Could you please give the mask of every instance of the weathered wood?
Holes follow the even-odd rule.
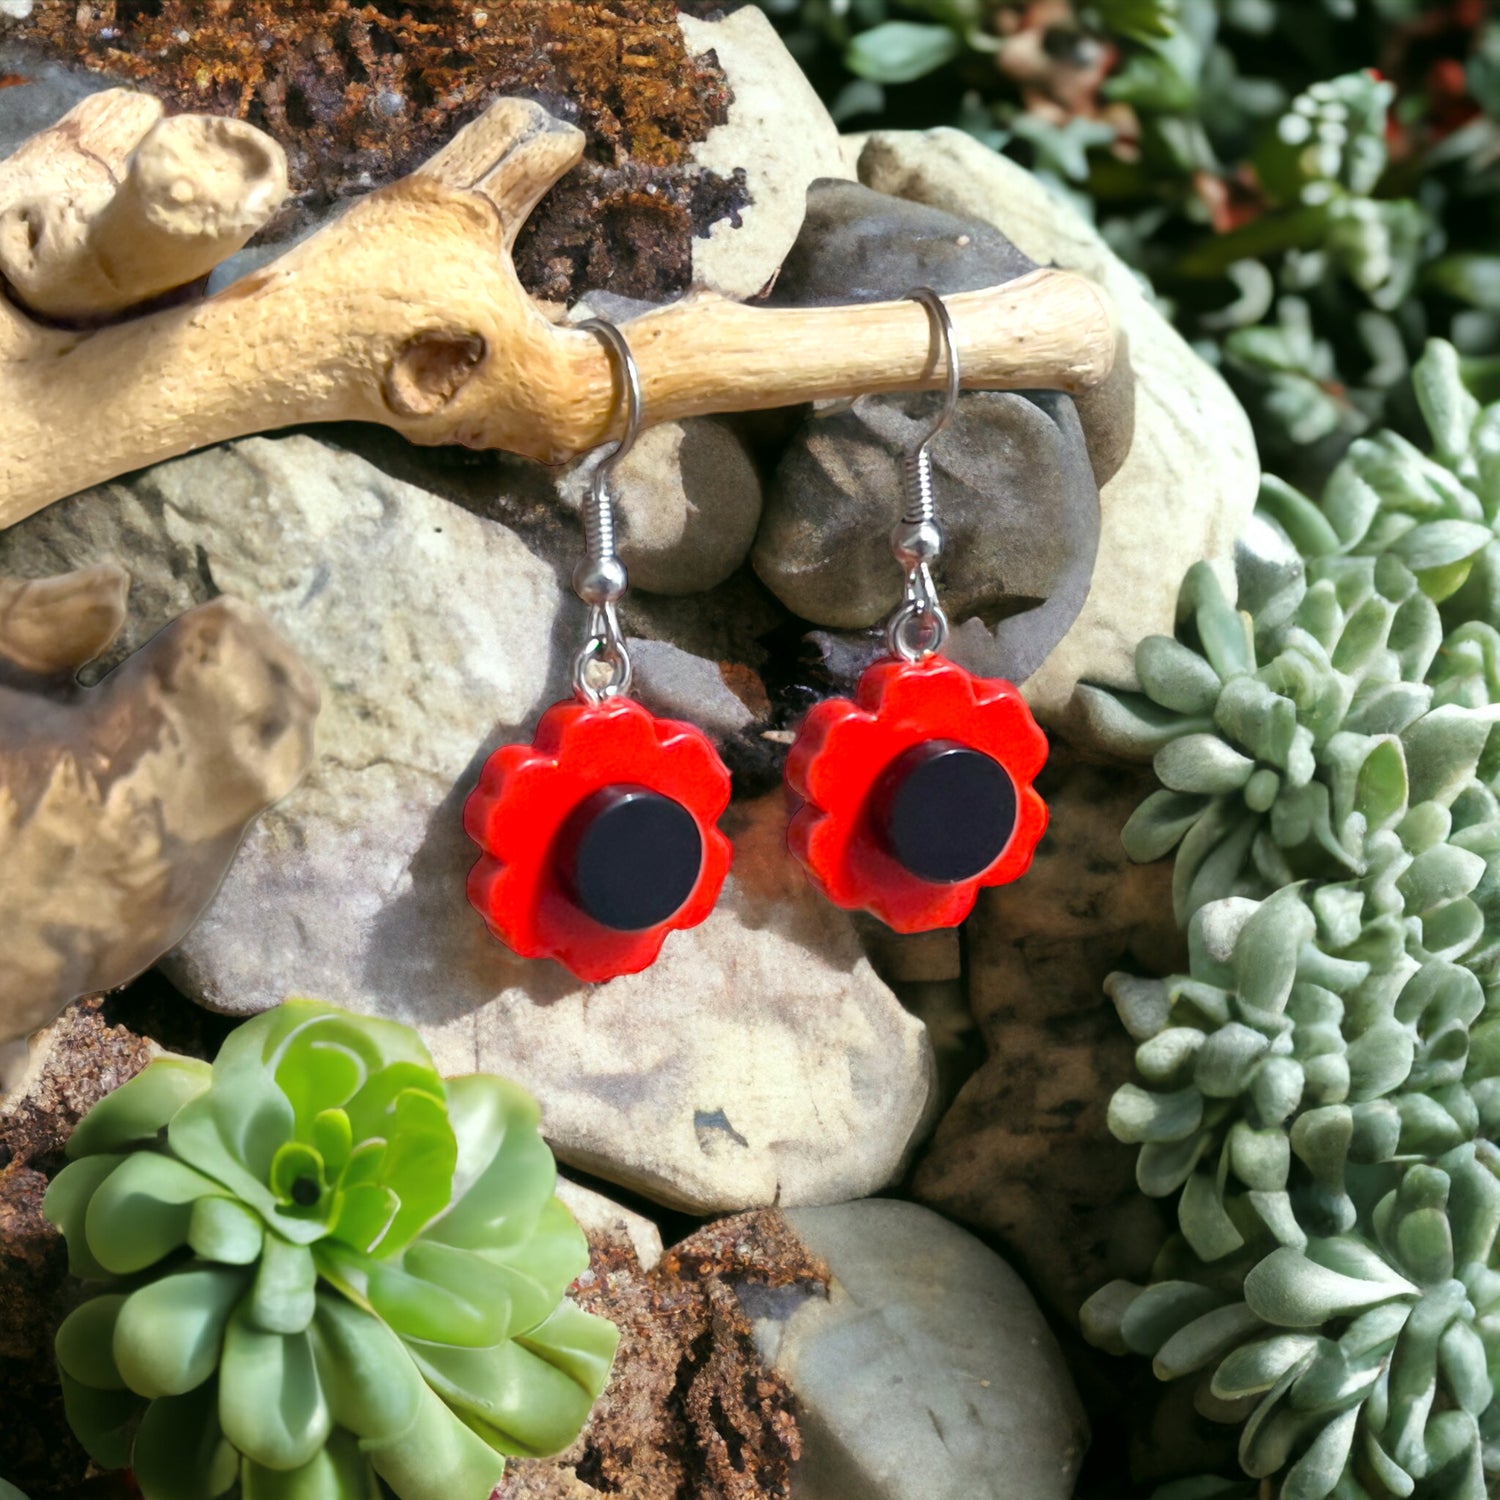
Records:
[[[0,273],[21,308],[51,319],[79,322],[98,320],[197,280],[246,243],[273,215],[287,194],[287,161],[278,143],[239,120],[187,115],[166,119],[157,99],[117,88],[87,97],[50,129],[29,140],[0,166]]]
[[[547,462],[560,461],[609,437],[618,418],[611,364],[595,336],[550,322],[513,273],[509,247],[537,200],[582,155],[583,135],[529,101],[501,99],[418,172],[366,197],[283,257],[212,298],[80,333],[43,327],[12,303],[0,309],[0,528],[14,523],[59,498],[128,470],[233,437],[307,421],[354,419],[385,423],[418,443],[505,449]],[[943,366],[924,309],[910,301],[802,310],[757,308],[697,295],[635,319],[625,329],[641,369],[646,422],[855,394],[940,386]],[[974,387],[1082,389],[1098,384],[1112,368],[1115,336],[1110,299],[1096,284],[1069,272],[1039,271],[1002,286],[949,297],[965,382]],[[0,202],[6,194],[6,163],[0,163]]]

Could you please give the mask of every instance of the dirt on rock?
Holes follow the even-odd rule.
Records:
[[[746,205],[743,172],[720,175],[695,165],[691,148],[727,117],[730,95],[715,55],[689,56],[672,0],[498,0],[488,9],[472,0],[333,0],[315,5],[272,0],[96,0],[36,5],[28,19],[7,29],[6,38],[160,96],[171,110],[238,116],[271,133],[288,151],[293,196],[262,238],[279,241],[324,218],[337,202],[393,180],[421,163],[500,94],[532,97],[586,132],[585,160],[542,201],[515,248],[516,267],[529,292],[552,301],[572,301],[592,288],[659,302],[688,289],[692,238]]]
[[[558,1459],[514,1461],[493,1500],[587,1500],[612,1494],[632,1500],[772,1500],[789,1495],[791,1470],[802,1449],[791,1390],[757,1355],[738,1288],[798,1288],[810,1295],[826,1294],[828,1270],[810,1258],[779,1212],[765,1210],[716,1221],[667,1251],[656,1268],[643,1272],[623,1241],[591,1246],[591,1267],[571,1294],[582,1306],[615,1322],[622,1334],[613,1377],[577,1443]]]

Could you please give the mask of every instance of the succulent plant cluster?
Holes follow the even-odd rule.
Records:
[[[1359,1181],[1361,1233],[1297,1237],[1267,1250],[1238,1280],[1162,1279],[1145,1288],[1110,1287],[1089,1305],[1086,1326],[1095,1339],[1119,1349],[1150,1355],[1159,1378],[1203,1377],[1202,1407],[1210,1414],[1241,1422],[1240,1465],[1251,1478],[1278,1477],[1281,1500],[1358,1500],[1415,1495],[1484,1500],[1500,1431],[1492,1374],[1500,1355],[1500,1272],[1495,1267],[1500,1211],[1500,1153],[1488,1142],[1470,1142],[1434,1159],[1365,1170]],[[1236,1491],[1184,1486],[1177,1493],[1211,1495]]]
[[[1084,1307],[1085,1330],[1104,1347],[1150,1355],[1161,1379],[1196,1378],[1199,1410],[1242,1425],[1240,1466],[1286,1500],[1482,1497],[1500,1478],[1500,972],[1500,784],[1495,526],[1500,500],[1500,406],[1483,410],[1463,387],[1453,349],[1435,344],[1417,365],[1417,390],[1434,439],[1430,457],[1391,434],[1355,442],[1318,503],[1268,479],[1260,515],[1283,545],[1273,565],[1247,554],[1237,612],[1204,567],[1185,581],[1176,638],[1143,642],[1137,657],[1142,694],[1084,690],[1079,701],[1092,732],[1125,753],[1149,754],[1163,784],[1130,819],[1125,841],[1137,859],[1176,853],[1175,897],[1189,936],[1189,972],[1162,980],[1114,974],[1107,987],[1137,1046],[1138,1081],[1123,1085],[1110,1104],[1111,1131],[1139,1148],[1137,1178],[1146,1194],[1176,1198],[1177,1228],[1144,1287],[1113,1282]],[[1172,1500],[1240,1495],[1239,1481],[1203,1480],[1172,1487]]]
[[[1137,859],[1150,860],[1177,849],[1173,894],[1180,922],[1208,902],[1230,896],[1261,897],[1297,880],[1317,881],[1317,907],[1335,948],[1348,946],[1356,919],[1368,927],[1382,917],[1419,920],[1404,939],[1417,950],[1489,964],[1493,955],[1481,943],[1489,864],[1498,833],[1491,737],[1500,709],[1488,700],[1500,646],[1496,514],[1500,504],[1500,405],[1483,411],[1463,387],[1452,347],[1435,342],[1416,368],[1417,392],[1437,439],[1431,459],[1391,432],[1357,441],[1334,472],[1319,507],[1274,477],[1265,480],[1260,511],[1301,554],[1297,566],[1246,577],[1242,611],[1231,606],[1207,564],[1194,566],[1181,588],[1178,637],[1148,637],[1136,649],[1140,694],[1081,687],[1077,705],[1091,732],[1121,753],[1150,757],[1163,787],[1144,802],[1125,830],[1126,849]]]
[[[1322,477],[1354,436],[1388,425],[1416,425],[1406,394],[1409,367],[1430,336],[1449,337],[1493,385],[1500,328],[1500,19],[1491,7],[1462,0],[1107,0],[768,0],[792,47],[839,117],[855,128],[956,125],[1022,162],[1095,219],[1110,245],[1148,278],[1182,332],[1229,377],[1251,414],[1264,458],[1301,478]]]
[[[563,1299],[587,1261],[585,1238],[555,1194],[555,1164],[538,1131],[537,1105],[516,1086],[484,1074],[443,1081],[410,1028],[295,1000],[250,1021],[228,1037],[214,1065],[166,1056],[99,1103],[79,1124],[44,1206],[66,1237],[71,1269],[95,1292],[61,1325],[56,1346],[69,1421],[91,1457],[104,1468],[130,1467],[146,1500],[209,1500],[234,1492],[250,1500],[378,1500],[382,1481],[402,1500],[444,1500],[488,1494],[503,1475],[505,1456],[555,1452],[573,1439],[609,1375],[617,1330]]]

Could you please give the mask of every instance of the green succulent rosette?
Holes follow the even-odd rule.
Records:
[[[381,1480],[403,1500],[487,1496],[503,1475],[505,1456],[557,1452],[574,1438],[608,1377],[618,1332],[563,1298],[588,1261],[585,1237],[555,1194],[555,1162],[539,1133],[537,1104],[513,1083],[481,1074],[443,1081],[413,1030],[298,999],[255,1018],[230,1035],[214,1064],[164,1057],[99,1103],[78,1125],[44,1208],[66,1237],[71,1270],[98,1288],[60,1327],[57,1349],[69,1422],[94,1461],[105,1468],[131,1467],[146,1500],[212,1500],[238,1487],[244,1500],[378,1500]]]
[[[27,1500],[26,1496],[18,1489],[0,1477],[0,1500]]]

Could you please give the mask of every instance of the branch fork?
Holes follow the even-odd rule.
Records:
[[[553,464],[619,434],[608,353],[594,335],[552,322],[519,283],[510,254],[517,234],[541,196],[582,158],[584,135],[532,102],[502,97],[416,172],[351,204],[341,216],[267,266],[209,298],[190,298],[131,318],[121,313],[199,279],[268,221],[286,194],[285,159],[276,143],[243,122],[191,115],[164,119],[158,102],[124,89],[93,95],[0,165],[0,530],[69,494],[133,469],[238,436],[310,421],[359,420],[386,424],[416,443],[500,448]],[[632,320],[625,329],[641,371],[646,422],[874,392],[940,387],[944,368],[923,307],[908,301],[813,309],[758,309],[700,293]],[[1101,288],[1075,273],[1041,269],[1005,285],[948,297],[965,384],[982,388],[1086,390],[1108,376],[1116,350],[1112,307]]]

